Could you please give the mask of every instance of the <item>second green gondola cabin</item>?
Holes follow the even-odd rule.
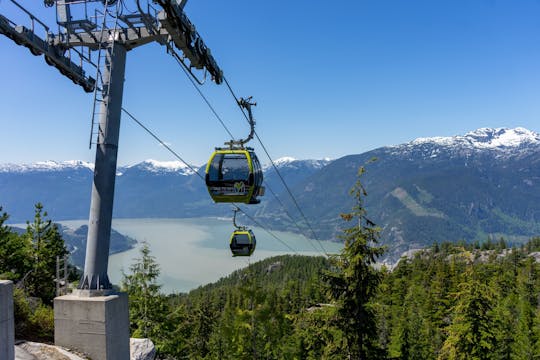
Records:
[[[216,148],[207,165],[205,178],[208,191],[213,200],[217,203],[237,203],[256,204],[261,201],[257,198],[265,193],[262,186],[263,178],[262,168],[252,148],[245,148],[237,149],[223,148]]]
[[[254,234],[251,230],[247,229],[239,229],[235,230],[231,236],[230,243],[230,247],[233,257],[240,256],[251,256],[255,249],[256,245],[256,239]]]

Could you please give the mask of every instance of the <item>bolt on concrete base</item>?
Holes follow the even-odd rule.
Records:
[[[54,299],[55,345],[73,349],[85,354],[93,360],[129,360],[130,356],[129,322],[128,299],[126,293],[114,293],[101,291],[81,290],[69,295],[61,296]]]

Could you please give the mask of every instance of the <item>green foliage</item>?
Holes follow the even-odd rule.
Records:
[[[47,213],[43,211],[43,207],[39,202],[35,207],[34,223],[28,223],[26,233],[20,235],[10,229],[5,223],[9,217],[6,213],[2,213],[2,207],[0,207],[0,278],[14,281],[15,285],[14,295],[15,329],[17,338],[52,342],[54,333],[54,324],[52,302],[55,295],[56,256],[63,257],[67,252],[57,228],[50,220],[46,219]]]
[[[27,229],[24,235],[31,243],[31,268],[23,280],[27,293],[31,296],[39,297],[45,303],[51,303],[55,295],[56,286],[54,281],[56,274],[57,257],[62,258],[68,253],[57,227],[50,219],[47,219],[47,213],[43,211],[43,205],[39,203],[35,205],[35,214],[33,223],[27,222]]]
[[[405,297],[404,305],[401,312],[397,326],[393,330],[394,333],[389,348],[389,358],[416,359],[421,360],[426,359],[434,359],[432,345],[431,337],[433,329],[427,318],[427,313],[425,301],[427,295],[425,289],[417,284],[409,288]]]
[[[174,307],[183,306],[189,315],[182,326],[190,336],[182,341],[189,349],[189,358],[198,359],[250,359],[257,358],[272,359],[293,358],[301,352],[300,345],[302,336],[295,336],[296,331],[302,331],[308,334],[304,328],[297,325],[308,307],[327,300],[320,286],[320,272],[329,266],[328,261],[321,257],[311,257],[286,255],[266,259],[235,272],[214,284],[208,285],[192,291],[188,296],[182,295],[171,296],[170,301]]]
[[[328,304],[324,304],[320,307],[314,307],[307,309],[294,317],[294,328],[292,340],[294,343],[293,352],[283,358],[314,359],[342,359],[347,349],[347,341],[344,332],[339,326],[339,317],[336,307]]]
[[[347,340],[347,351],[349,356],[355,359],[374,359],[381,353],[377,341],[377,332],[376,319],[370,302],[376,295],[381,278],[381,272],[374,268],[375,261],[385,250],[377,245],[380,229],[366,217],[366,211],[363,205],[363,199],[367,194],[359,179],[350,192],[356,201],[351,213],[341,215],[344,220],[348,222],[354,221],[356,224],[344,230],[344,247],[340,255],[331,258],[332,270],[325,273],[325,277],[331,298],[336,302],[340,325]],[[359,178],[364,174],[365,170],[361,167],[358,174]]]
[[[51,342],[54,338],[54,314],[53,309],[50,305],[43,304],[39,298],[29,298],[22,288],[14,287],[14,306],[15,328],[15,335],[17,339],[23,339],[36,341]]]
[[[129,284],[139,284],[130,297],[130,302],[138,312],[132,320],[133,331],[146,326],[147,334],[155,343],[161,358],[221,359],[360,359],[351,349],[356,334],[349,334],[356,319],[345,319],[343,302],[334,298],[332,293],[325,292],[324,281],[341,271],[333,261],[321,257],[285,256],[269,258],[237,271],[215,283],[198,288],[187,294],[161,295],[155,282],[159,270],[148,249],[143,246],[142,255],[132,270],[143,275]],[[504,249],[496,244],[489,250],[482,250],[473,245],[441,243],[402,260],[393,270],[381,269],[366,308],[372,318],[358,326],[373,347],[368,358],[413,359],[532,359],[539,353],[540,315],[537,310],[540,287],[539,275],[540,267],[526,252],[527,244],[520,249]],[[146,313],[140,311],[143,295],[160,301],[147,300]],[[366,279],[357,275],[345,279],[349,281]],[[359,262],[341,260],[350,266]],[[150,311],[156,302],[161,305]],[[153,290],[145,293],[144,288]]]
[[[540,250],[540,238],[534,238],[517,249],[501,239],[469,244],[435,243],[431,247],[404,258],[393,268],[376,270],[373,266],[382,249],[376,245],[378,230],[366,217],[361,203],[366,193],[360,183],[352,189],[358,205],[343,218],[355,224],[344,232],[345,247],[341,255],[331,258],[284,255],[266,259],[239,270],[213,284],[205,285],[186,294],[162,295],[157,281],[160,269],[146,244],[142,246],[140,256],[124,277],[123,286],[130,296],[131,331],[133,335],[149,337],[155,342],[160,359],[358,359],[362,358],[421,359],[537,359],[540,352],[540,315],[539,309],[540,266],[531,253]],[[15,297],[16,337],[51,342],[53,334],[52,309],[41,295],[30,298],[24,289],[29,291],[36,262],[51,258],[48,241],[57,238],[38,206],[35,219],[25,235],[13,234],[5,224],[7,213],[0,216],[0,273],[10,275],[16,282]]]
[[[11,231],[9,227],[3,224],[6,222],[9,217],[5,212],[0,215],[0,278],[16,281],[20,280],[30,270],[31,264],[31,251],[30,244],[27,238],[19,236],[19,235]],[[2,211],[2,207],[0,207],[0,214]]]
[[[540,316],[537,316],[538,308],[538,291],[539,269],[530,257],[524,263],[523,271],[519,272],[517,279],[518,283],[517,286],[518,292],[523,295],[518,297],[515,309],[517,322],[513,321],[514,329],[515,327],[511,354],[512,359],[538,359],[538,346],[540,343],[540,334],[538,331],[540,328]]]
[[[456,303],[452,309],[453,317],[451,324],[446,329],[447,337],[442,347],[439,359],[470,359],[475,360],[492,359],[496,349],[497,341],[497,337],[499,326],[493,312],[496,301],[495,294],[492,288],[475,278],[473,270],[469,268],[464,277],[464,281],[458,286],[458,291],[454,295],[456,299]]]
[[[187,316],[182,305],[172,309],[166,296],[160,292],[161,286],[157,282],[160,272],[159,265],[150,253],[149,245],[144,241],[140,250],[140,257],[131,265],[129,274],[123,274],[121,288],[129,295],[130,319],[130,332],[132,337],[139,338],[150,338],[154,342],[157,352],[161,356],[186,357],[188,353],[183,342],[186,338],[185,320]]]
[[[412,258],[403,258],[395,269],[385,275],[377,300],[379,316],[380,344],[387,344],[389,358],[411,359],[416,357],[410,351],[411,345],[423,338],[427,339],[428,347],[420,346],[423,359],[533,359],[538,352],[538,323],[540,315],[537,311],[537,296],[540,291],[538,276],[540,265],[526,252],[527,244],[521,248],[503,249],[499,246],[491,250],[474,249],[474,245],[460,246],[444,243],[418,253]],[[411,327],[418,329],[411,332]]]
[[[130,274],[123,274],[122,284],[121,286],[122,290],[128,293],[130,308],[130,323],[132,336],[138,338],[147,338],[159,332],[160,326],[164,320],[166,315],[166,303],[165,298],[160,292],[161,285],[157,285],[157,279],[160,273],[159,265],[156,262],[154,257],[150,255],[149,244],[143,243],[140,252],[141,257],[135,260],[134,264],[130,265]]]

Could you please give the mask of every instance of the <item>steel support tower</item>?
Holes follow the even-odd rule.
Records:
[[[95,360],[128,360],[130,355],[129,326],[129,315],[127,294],[114,292],[108,276],[108,266],[111,228],[125,69],[127,53],[134,48],[156,41],[166,48],[168,54],[172,55],[199,84],[205,82],[194,75],[193,69],[203,70],[219,85],[223,80],[222,73],[194,26],[182,10],[187,0],[130,0],[137,11],[125,14],[122,10],[128,0],[44,0],[43,4],[48,7],[56,6],[56,20],[58,29],[55,33],[42,21],[15,0],[6,0],[0,3],[0,33],[8,37],[18,44],[27,47],[33,55],[43,56],[47,64],[55,67],[65,76],[94,96],[91,126],[90,146],[95,145],[96,151],[84,272],[77,291],[73,294],[56,297],[54,301],[55,344],[79,350]],[[86,75],[90,71],[95,72],[95,77]],[[15,21],[26,20],[24,25]]]
[[[182,10],[187,0],[130,0],[137,11],[125,14],[122,10],[128,0],[44,0],[43,4],[48,7],[56,7],[57,32],[53,32],[47,25],[16,0],[6,0],[0,3],[0,33],[8,37],[18,44],[27,47],[34,56],[43,56],[46,62],[88,92],[93,92],[93,110],[91,116],[90,147],[95,144],[96,151],[84,272],[77,291],[73,294],[56,297],[54,301],[55,344],[79,350],[95,360],[128,360],[130,356],[128,294],[114,292],[108,276],[108,266],[111,228],[125,69],[127,52],[135,48],[155,41],[165,47],[168,54],[172,55],[199,84],[205,82],[194,75],[193,69],[203,70],[217,85],[223,81],[222,73],[194,26]],[[95,72],[95,77],[86,75],[90,71]]]
[[[49,7],[56,6],[57,32],[52,32],[50,28],[15,0],[7,0],[14,9],[18,9],[28,21],[28,25],[17,24],[4,14],[0,3],[0,33],[6,35],[18,44],[26,47],[36,56],[43,55],[47,63],[57,69],[87,92],[94,92],[90,145],[95,144],[96,151],[84,272],[79,285],[80,290],[100,291],[113,289],[108,277],[108,263],[120,124],[126,59],[127,52],[135,48],[155,41],[166,47],[167,52],[177,59],[199,83],[203,82],[196,77],[191,69],[198,69],[210,74],[213,81],[219,84],[223,81],[222,72],[204,42],[183,10],[187,0],[133,0],[131,5],[139,10],[125,15],[121,12],[124,2],[115,0],[44,0],[44,5]],[[87,69],[91,65],[96,73],[95,78],[87,75]],[[40,28],[44,35],[37,34]]]
[[[108,264],[112,215],[117,163],[117,159],[123,91],[126,58],[127,50],[122,44],[113,43],[107,44],[105,50],[106,54],[105,61],[107,65],[103,74],[103,82],[108,84],[108,88],[100,105],[101,115],[99,122],[99,129],[96,150],[95,164],[91,200],[85,262],[83,277],[79,285],[79,289],[112,289],[108,276]]]

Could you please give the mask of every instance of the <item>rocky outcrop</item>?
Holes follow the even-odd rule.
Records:
[[[40,343],[30,342],[23,341],[25,342],[20,342],[15,345],[15,360],[88,360],[88,358],[77,355],[61,347],[44,344]]]
[[[156,351],[153,342],[149,339],[142,339],[130,338],[130,360],[154,360],[156,355]]]
[[[20,341],[15,346],[15,360],[89,360],[89,358],[68,349],[56,346],[45,344],[26,341]],[[156,350],[153,342],[149,339],[135,339],[133,337],[130,341],[130,360],[154,360],[156,356]]]

